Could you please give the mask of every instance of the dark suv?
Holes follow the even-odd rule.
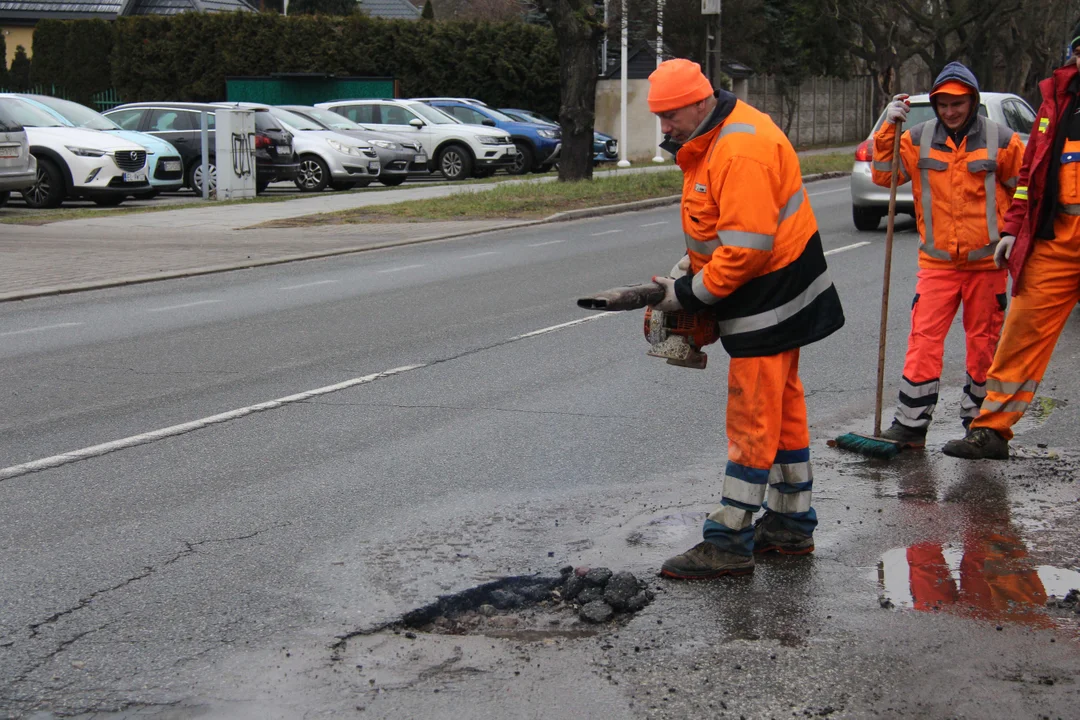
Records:
[[[233,106],[226,103],[142,102],[121,105],[103,113],[124,129],[144,132],[161,137],[174,145],[180,153],[185,167],[184,183],[198,195],[202,195],[202,174],[201,111],[208,111],[210,187],[215,188],[215,110]],[[292,136],[266,108],[258,107],[255,111],[256,191],[262,193],[272,181],[293,181],[298,174],[299,162],[292,145]]]

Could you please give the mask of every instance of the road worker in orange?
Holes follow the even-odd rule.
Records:
[[[836,332],[845,322],[840,301],[828,272],[816,221],[803,184],[798,158],[784,133],[765,115],[725,91],[715,92],[697,64],[683,58],[663,62],[650,77],[649,104],[667,138],[662,147],[673,153],[684,174],[681,214],[687,252],[667,277],[653,278],[666,288],[665,298],[654,307],[664,311],[709,312],[718,322],[721,342],[730,355],[727,415],[728,455],[720,507],[706,518],[703,542],[664,563],[660,574],[671,578],[700,579],[753,572],[755,551],[805,555],[813,551],[813,532],[818,522],[811,501],[813,479],[809,459],[809,436],[803,388],[798,373],[800,348]],[[764,504],[766,511],[756,524],[751,521]]]
[[[1062,329],[1080,298],[1080,70],[1080,22],[1072,31],[1072,58],[1039,85],[1043,100],[1025,152],[1015,197],[1004,222],[1004,229],[996,258],[1000,266],[1007,264],[1013,279],[1013,303],[988,377],[986,402],[964,438],[950,441],[942,448],[945,454],[962,458],[1007,459],[1012,427],[1028,408],[1043,377]]]
[[[961,303],[966,340],[966,380],[959,410],[965,430],[978,413],[986,394],[986,378],[1002,328],[1007,300],[1007,273],[995,266],[994,256],[1019,173],[1025,145],[1014,131],[979,114],[979,88],[975,76],[963,65],[954,61],[945,67],[935,82],[930,97],[936,118],[903,131],[900,148],[900,183],[912,182],[917,226],[920,234],[919,268],[911,314],[911,326],[897,409],[891,426],[882,435],[909,447],[922,448],[939,397],[945,338]],[[873,138],[873,181],[886,187],[890,186],[896,124],[907,119],[908,96],[900,93],[887,108],[886,120]]]

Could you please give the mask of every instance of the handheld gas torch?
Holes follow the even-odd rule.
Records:
[[[577,305],[583,309],[609,311],[625,311],[646,308],[644,323],[644,334],[651,347],[647,355],[666,359],[668,364],[696,369],[704,369],[707,364],[707,356],[701,349],[719,339],[719,328],[715,316],[708,312],[693,313],[684,311],[666,312],[657,310],[650,306],[664,299],[664,287],[654,282],[650,282],[611,289],[577,300]]]

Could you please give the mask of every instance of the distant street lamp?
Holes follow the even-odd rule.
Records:
[[[628,85],[628,31],[627,0],[622,0],[621,7],[621,66],[620,131],[621,135],[619,139],[621,159],[617,163],[617,167],[629,167],[631,164],[627,158],[628,134],[627,109]]]
[[[657,0],[657,27],[656,50],[656,66],[659,67],[663,60],[663,22],[664,0]],[[653,163],[663,163],[664,159],[661,154],[660,145],[663,139],[659,116],[656,119],[656,153],[652,159]]]

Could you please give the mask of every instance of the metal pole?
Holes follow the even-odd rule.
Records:
[[[603,75],[607,73],[608,58],[608,43],[609,7],[609,0],[604,0],[604,22],[605,30],[602,45],[602,58],[600,75]]]
[[[656,50],[656,66],[659,67],[663,60],[663,20],[664,0],[657,0],[657,27]],[[663,139],[659,117],[656,117],[656,152],[652,160],[655,163],[663,163],[664,159],[661,154],[660,145]]]
[[[812,132],[811,145],[816,147],[816,109],[817,103],[816,76],[812,80],[812,117],[811,121],[812,127]],[[801,85],[800,87],[800,102],[801,100]]]
[[[620,159],[617,164],[618,167],[629,167],[631,164],[627,158],[628,136],[627,102],[628,92],[628,33],[627,0],[622,0],[621,7],[621,86],[620,109]]]
[[[209,199],[209,181],[210,175],[209,171],[208,126],[208,112],[204,109],[200,114],[200,126],[202,148],[201,157],[202,187],[202,197],[205,201]]]

